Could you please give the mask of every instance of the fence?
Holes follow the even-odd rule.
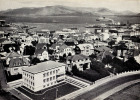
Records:
[[[97,87],[104,84],[108,82],[116,79],[119,78],[127,76],[136,74],[140,74],[140,70],[138,71],[133,71],[123,72],[115,75],[111,75],[98,80],[94,82],[93,83],[93,84],[87,87],[83,88],[80,89],[76,91],[64,96],[57,99],[58,100],[69,100],[83,94],[84,93],[96,88]]]
[[[89,83],[85,82],[75,78],[68,76],[66,76],[65,81],[80,88],[84,88],[90,85]]]

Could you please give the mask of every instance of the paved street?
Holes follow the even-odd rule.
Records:
[[[94,89],[83,94],[79,96],[72,100],[91,100],[103,93],[117,86],[119,86],[119,85],[124,83],[130,81],[137,79],[140,79],[140,74],[137,74],[133,75],[125,77],[120,78],[112,81],[106,84],[100,86]]]

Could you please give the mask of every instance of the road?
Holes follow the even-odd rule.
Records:
[[[92,100],[101,94],[107,92],[109,90],[113,89],[113,88],[122,84],[136,79],[140,79],[140,74],[134,74],[136,75],[132,75],[124,77],[119,78],[115,80],[109,82],[94,89],[83,94],[78,96],[79,97],[77,97],[72,100]]]

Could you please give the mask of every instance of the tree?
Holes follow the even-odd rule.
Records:
[[[114,39],[113,41],[112,39],[109,43],[108,41],[108,46],[109,44],[112,49],[112,45],[116,44],[115,43]]]
[[[23,54],[26,55],[34,55],[35,49],[35,47],[31,46],[25,46]]]
[[[105,64],[108,64],[112,62],[112,57],[108,55],[104,58],[103,58],[102,62]]]
[[[31,42],[33,46],[36,46],[38,43],[38,41],[34,40],[36,41],[33,41]]]
[[[40,63],[40,60],[39,59],[35,57],[35,58],[32,59],[31,63],[35,65],[38,63]]]
[[[83,66],[83,70],[86,70],[88,67],[88,63],[85,63]]]
[[[79,71],[76,65],[75,65],[73,66],[72,67],[72,73],[75,75],[77,75]]]
[[[81,52],[80,48],[77,46],[75,46],[74,50],[76,54],[80,54]]]
[[[71,56],[73,54],[69,53],[68,56]]]

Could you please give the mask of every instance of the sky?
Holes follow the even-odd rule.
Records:
[[[124,11],[129,10],[135,12],[140,13],[140,0],[0,0],[0,11],[9,9],[13,9],[25,7],[42,7],[49,6],[60,5],[76,7],[87,7],[98,8],[103,7],[111,9],[109,10],[120,11]]]

